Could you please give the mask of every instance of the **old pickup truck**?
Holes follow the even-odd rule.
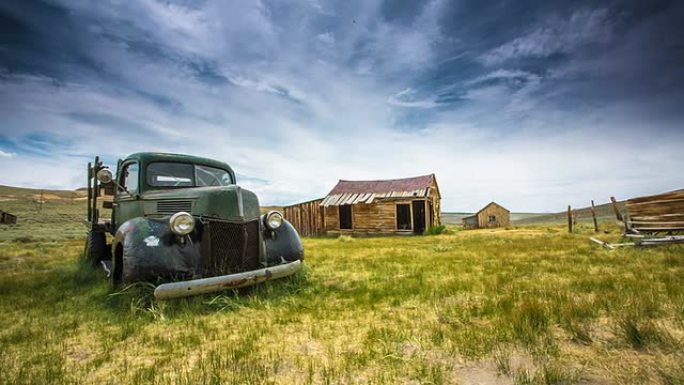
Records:
[[[95,265],[103,266],[115,286],[141,281],[158,282],[154,294],[157,299],[175,298],[252,285],[268,280],[292,275],[300,269],[304,254],[300,238],[294,227],[285,220],[280,212],[272,211],[261,214],[257,195],[237,185],[235,173],[228,164],[215,160],[186,155],[159,153],[135,153],[118,162],[115,175],[97,156],[88,166],[88,207],[87,222],[88,230],[83,257]],[[113,196],[110,201],[100,202],[106,208],[111,208],[111,218],[101,219],[98,201],[105,189]]]

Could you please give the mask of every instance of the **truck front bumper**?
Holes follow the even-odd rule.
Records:
[[[155,298],[160,300],[185,297],[190,296],[249,286],[270,280],[285,277],[292,275],[301,269],[302,261],[298,260],[293,262],[273,266],[257,270],[248,271],[234,274],[191,280],[161,284],[155,288],[154,294]]]

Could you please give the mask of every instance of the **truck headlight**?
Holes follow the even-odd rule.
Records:
[[[283,217],[281,213],[277,211],[271,211],[266,214],[266,215],[264,219],[265,225],[268,229],[272,230],[276,230],[277,229],[282,225],[283,221]]]
[[[178,235],[186,235],[193,231],[195,226],[195,221],[191,214],[184,212],[176,212],[169,220],[169,224],[172,231],[173,232]]]

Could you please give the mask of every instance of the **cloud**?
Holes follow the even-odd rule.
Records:
[[[467,85],[475,85],[480,83],[484,83],[493,80],[507,80],[527,82],[532,81],[539,79],[539,76],[535,74],[530,72],[517,69],[510,70],[508,69],[498,69],[496,70],[477,77],[466,82]]]
[[[0,177],[3,184],[46,186],[40,175],[51,175],[50,187],[82,187],[84,163],[99,154],[112,166],[118,158],[137,151],[181,152],[216,158],[232,164],[244,186],[257,192],[263,204],[287,204],[325,195],[338,180],[391,178],[437,172],[445,210],[473,211],[494,199],[517,211],[550,211],[615,194],[629,196],[681,187],[672,177],[682,168],[682,119],[674,107],[680,105],[682,84],[668,47],[647,50],[672,30],[658,30],[657,25],[670,25],[664,11],[618,28],[608,10],[573,9],[568,20],[558,18],[559,10],[539,13],[537,23],[492,17],[500,29],[486,29],[494,38],[477,34],[478,13],[454,19],[445,16],[454,4],[442,1],[410,2],[406,5],[369,1],[343,3],[334,1],[254,2],[208,0],[196,3],[146,0],[142,2],[54,2],[46,10],[42,2],[23,2],[1,8],[23,26],[13,41],[1,41],[0,61],[0,147],[17,155],[3,160]],[[664,70],[662,74],[648,74],[653,63]],[[601,50],[592,50],[594,32]],[[454,22],[464,28],[450,33]],[[644,83],[664,85],[651,89]],[[462,41],[475,42],[463,48]]]
[[[414,108],[418,108],[425,109],[437,107],[438,105],[436,101],[432,99],[416,99],[415,96],[416,92],[410,88],[407,88],[393,95],[388,98],[388,104],[399,107]]]
[[[334,45],[335,41],[335,38],[333,33],[329,32],[325,32],[320,34],[316,36],[317,40],[324,44],[329,45]]]
[[[500,64],[510,60],[529,57],[548,57],[557,53],[566,54],[589,45],[601,45],[611,41],[613,25],[609,17],[608,9],[596,9],[594,10],[581,10],[574,13],[567,19],[554,16],[545,21],[543,25],[533,30],[524,36],[518,37],[483,54],[479,59],[488,66]]]
[[[0,150],[0,159],[10,159],[16,157],[16,153],[8,152],[6,152],[2,150]]]

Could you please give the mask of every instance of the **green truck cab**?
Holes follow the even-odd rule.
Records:
[[[245,286],[293,274],[300,269],[304,254],[300,237],[292,225],[277,210],[261,215],[258,198],[254,193],[237,185],[235,173],[229,165],[220,161],[187,155],[159,153],[135,153],[119,161],[115,175],[97,157],[94,163],[88,165],[88,233],[84,254],[86,259],[104,267],[115,286],[138,281],[163,282],[155,289],[155,296],[160,299],[186,296]],[[113,191],[113,198],[109,205],[112,210],[111,218],[101,220],[97,201],[102,189]],[[107,243],[107,234],[111,235],[111,242]]]

